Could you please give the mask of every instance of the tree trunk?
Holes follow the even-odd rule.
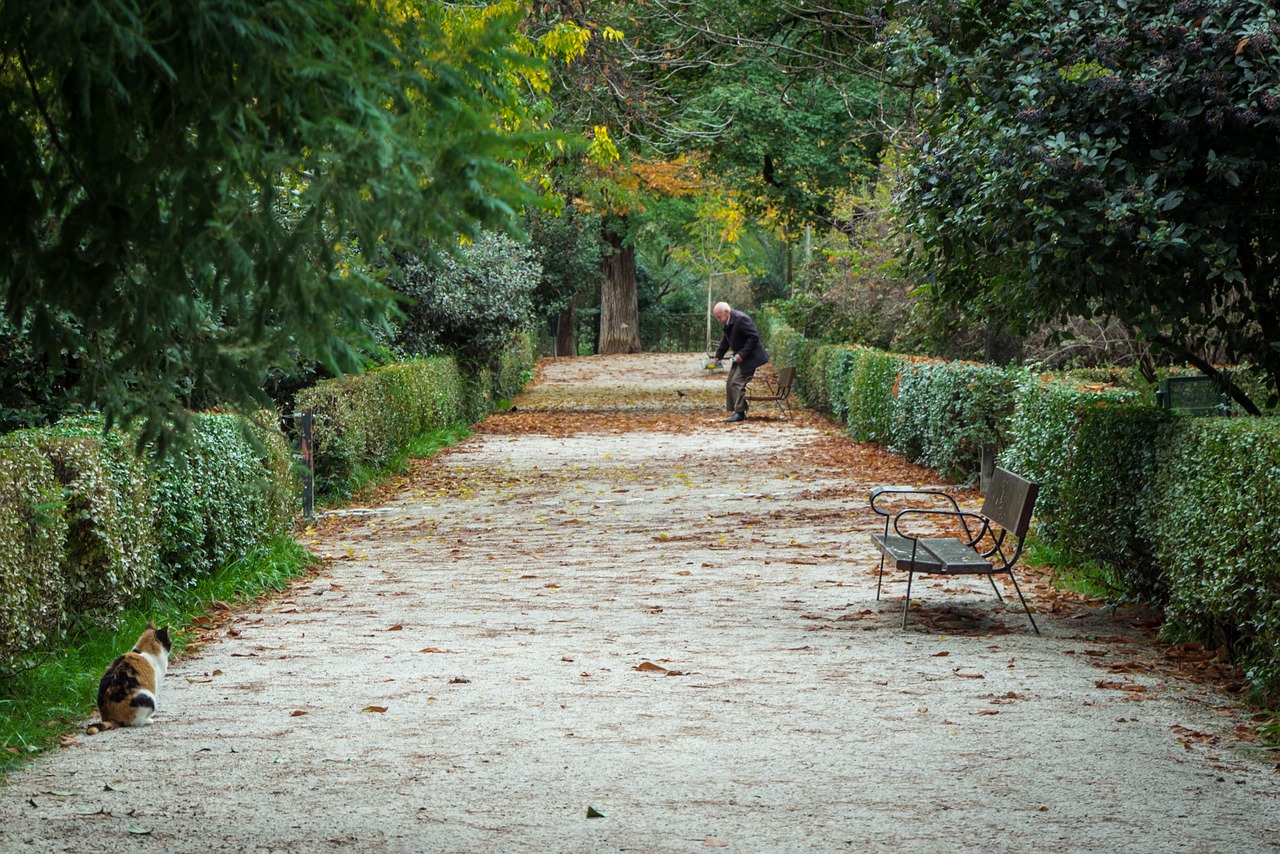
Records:
[[[555,356],[560,357],[578,355],[577,334],[577,322],[575,306],[571,304],[559,313],[555,343]]]
[[[623,244],[622,236],[606,226],[603,233],[606,251],[601,264],[603,276],[601,296],[599,354],[604,355],[640,352],[638,299],[634,248]]]

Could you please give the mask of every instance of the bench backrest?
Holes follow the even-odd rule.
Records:
[[[997,467],[992,475],[981,510],[981,514],[1022,540],[1028,530],[1039,486],[1011,472]]]
[[[796,368],[792,366],[778,369],[777,376],[777,393],[779,397],[786,397],[790,392],[796,372]]]

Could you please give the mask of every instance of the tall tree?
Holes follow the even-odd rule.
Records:
[[[518,80],[539,67],[513,45],[518,15],[504,10],[466,20],[447,6],[422,0],[297,0],[145,3],[137,0],[6,0],[0,8],[0,222],[6,251],[0,255],[0,286],[7,318],[55,362],[65,353],[77,354],[83,396],[116,422],[141,421],[146,437],[164,440],[182,425],[193,386],[240,409],[267,403],[259,385],[266,367],[299,348],[339,371],[355,367],[357,332],[383,324],[393,299],[374,273],[386,252],[421,241],[446,240],[506,221],[530,194],[509,162],[522,153],[524,140],[509,119],[522,110]]]
[[[1280,11],[1267,0],[1100,0],[1080,3],[1063,0],[923,2],[889,28],[889,47],[903,82],[917,91],[922,131],[910,149],[901,206],[920,245],[921,270],[936,274],[936,294],[972,312],[1029,323],[1076,315],[1114,317],[1213,375],[1212,353],[1260,365],[1280,391],[1280,198]],[[1253,401],[1227,381],[1228,388],[1248,410],[1258,411]]]

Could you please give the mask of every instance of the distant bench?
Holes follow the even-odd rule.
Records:
[[[757,374],[749,382],[745,396],[746,400],[750,402],[773,402],[779,407],[785,417],[789,418],[791,413],[790,398],[791,391],[796,371],[796,367],[784,367],[777,369],[776,382],[770,382],[768,378]],[[762,383],[759,387],[752,386],[758,380]]]
[[[1026,479],[997,467],[992,475],[980,512],[962,511],[954,497],[941,488],[922,488],[898,486],[880,486],[870,493],[871,510],[885,518],[884,533],[872,534],[872,541],[881,554],[877,600],[880,596],[886,562],[908,573],[908,585],[901,626],[906,627],[913,578],[916,573],[955,575],[968,574],[987,574],[998,599],[1004,600],[992,576],[1007,573],[1037,635],[1039,630],[1013,573],[1013,567],[1021,555],[1039,487]],[[912,523],[938,518],[954,520],[963,537],[931,537],[908,533]],[[925,508],[913,506],[894,511],[881,505],[893,503],[891,499],[925,495],[933,507]]]

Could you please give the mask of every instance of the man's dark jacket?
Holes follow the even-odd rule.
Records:
[[[729,318],[724,325],[723,337],[715,353],[716,361],[720,360],[729,350],[741,355],[740,369],[749,372],[754,371],[769,361],[768,355],[762,343],[757,329],[751,318],[743,312],[731,309]]]

